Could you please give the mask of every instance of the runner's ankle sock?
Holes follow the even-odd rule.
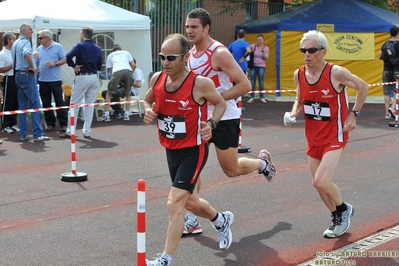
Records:
[[[104,114],[105,116],[109,116],[109,111],[105,111]]]
[[[219,213],[218,212],[214,219],[211,220],[211,221],[215,226],[219,228],[222,227],[225,221],[225,216],[224,218],[223,214]]]
[[[167,260],[168,261],[168,265],[170,265],[172,260],[172,256],[171,256],[167,253],[164,251],[161,256],[163,258]]]
[[[265,170],[266,166],[267,166],[265,161],[260,159],[262,164],[260,171],[263,172]]]
[[[336,211],[341,213],[346,211],[347,209],[347,205],[343,202],[342,204],[336,207]]]

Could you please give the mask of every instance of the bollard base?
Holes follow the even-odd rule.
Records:
[[[394,127],[398,128],[399,127],[399,123],[393,122],[389,122],[389,127]]]
[[[398,128],[399,127],[399,123],[393,122],[389,122],[389,127],[394,127]]]
[[[244,146],[239,146],[238,149],[238,153],[247,153],[251,152],[251,151],[250,147]]]
[[[80,172],[76,172],[76,174],[74,174],[71,172],[67,173],[65,173],[61,174],[61,181],[68,182],[80,182],[87,181],[87,177],[88,177],[86,173]]]

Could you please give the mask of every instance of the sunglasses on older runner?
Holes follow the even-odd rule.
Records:
[[[304,54],[307,52],[310,52],[308,53],[312,54],[320,50],[322,50],[325,48],[320,48],[313,47],[309,48],[305,49],[307,48],[300,48],[300,52]]]
[[[184,53],[178,54],[163,55],[162,53],[159,53],[160,58],[163,62],[166,59],[171,62],[171,61],[175,61],[178,56],[180,56],[184,55]]]

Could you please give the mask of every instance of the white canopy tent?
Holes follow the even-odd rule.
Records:
[[[12,31],[19,32],[20,24],[27,22],[32,25],[34,32],[32,39],[33,47],[37,47],[37,34],[40,29],[48,29],[58,36],[58,41],[63,47],[66,53],[77,43],[80,42],[79,34],[82,27],[87,26],[91,26],[94,30],[95,35],[98,34],[99,38],[95,38],[103,50],[103,57],[109,53],[112,48],[113,44],[119,44],[123,50],[129,51],[136,60],[138,66],[147,77],[152,70],[150,23],[151,21],[148,16],[140,15],[98,0],[8,0],[0,3],[0,32]],[[73,85],[74,74],[72,68],[65,65],[62,67],[63,73],[63,82],[69,85]],[[107,82],[103,82],[103,89],[105,89]]]

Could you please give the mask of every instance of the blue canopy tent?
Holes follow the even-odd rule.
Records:
[[[336,33],[343,32],[348,33],[373,33],[374,37],[375,56],[373,60],[369,60],[371,65],[369,70],[381,70],[381,73],[376,73],[368,77],[369,81],[365,79],[364,75],[360,76],[367,81],[365,82],[374,83],[381,82],[382,68],[382,61],[377,59],[382,43],[389,38],[389,29],[394,25],[399,25],[399,15],[390,11],[382,9],[358,0],[317,0],[293,9],[253,21],[237,25],[235,30],[244,29],[247,33],[247,41],[256,40],[256,35],[260,33],[267,34],[266,43],[269,47],[275,47],[275,51],[270,50],[270,54],[275,53],[275,68],[276,90],[282,89],[281,78],[281,68],[282,64],[287,63],[293,65],[298,62],[293,68],[290,74],[290,81],[292,84],[292,74],[303,62],[298,51],[299,45],[299,41],[302,37],[303,33],[309,30],[320,30],[320,25],[329,25],[332,27],[325,31],[322,26],[321,31],[325,32],[330,31]],[[292,38],[288,41],[284,41],[284,32],[291,32],[297,32],[297,35],[286,35]],[[295,50],[295,54],[288,52],[283,54],[284,49],[283,45],[288,46]],[[350,64],[355,68],[362,68],[365,66],[364,61],[359,61],[357,65]],[[346,61],[332,62],[342,65],[347,68]],[[267,69],[273,68],[272,62],[268,60]],[[292,56],[299,61],[293,62]],[[276,95],[281,96],[278,92]],[[359,73],[364,74],[364,71]]]

